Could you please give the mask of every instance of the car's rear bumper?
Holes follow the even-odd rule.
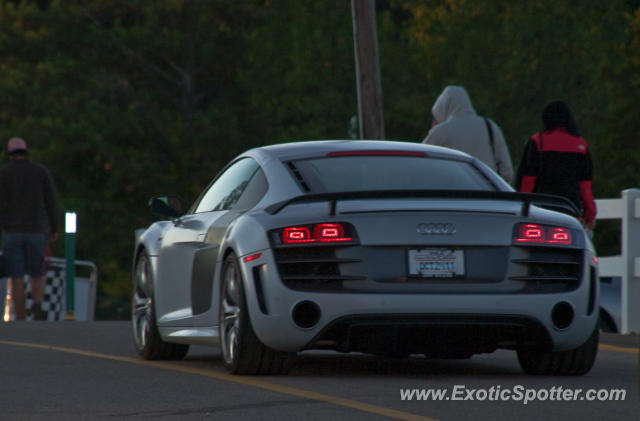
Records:
[[[514,331],[537,330],[538,344],[558,352],[576,348],[588,339],[597,323],[598,291],[595,271],[587,261],[583,266],[583,280],[577,288],[570,291],[546,294],[496,294],[432,293],[418,294],[360,293],[297,291],[286,287],[281,281],[271,250],[263,250],[261,258],[241,265],[246,283],[247,302],[253,327],[261,341],[272,348],[285,351],[293,351],[326,346],[346,351],[358,349],[336,342],[336,346],[329,346],[331,338],[324,338],[325,333],[338,324],[345,325],[347,330],[368,325],[380,335],[387,335],[394,330],[379,329],[375,326],[412,326],[430,341],[438,341],[438,336],[468,336],[470,331],[459,326],[474,324],[480,336],[504,325],[517,325]],[[559,328],[552,318],[553,309],[560,303],[573,311],[572,320],[566,328]],[[498,331],[495,343],[499,347],[513,347],[514,340],[503,337],[508,328]],[[318,315],[307,315],[302,328],[294,319],[294,312],[312,313],[317,305]],[[516,346],[529,346],[534,340],[515,340]],[[520,338],[523,333],[514,333],[513,338]],[[367,323],[349,323],[358,319]]]

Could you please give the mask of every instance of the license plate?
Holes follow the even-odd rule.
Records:
[[[409,269],[409,275],[413,276],[429,278],[448,278],[464,276],[465,271],[464,264],[464,251],[447,248],[428,248],[426,249],[411,249],[408,251]]]

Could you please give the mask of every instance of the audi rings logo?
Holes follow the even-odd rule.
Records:
[[[421,223],[417,225],[417,233],[424,235],[450,235],[456,233],[456,228],[454,224],[448,223]]]

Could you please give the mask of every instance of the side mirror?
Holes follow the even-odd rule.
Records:
[[[166,196],[160,196],[152,197],[149,202],[149,205],[152,213],[158,216],[174,219],[179,217],[184,214],[181,200],[178,196],[172,195],[168,195]]]

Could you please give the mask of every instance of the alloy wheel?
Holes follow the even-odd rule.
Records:
[[[134,339],[137,348],[142,349],[146,346],[149,340],[151,326],[152,308],[152,300],[148,284],[149,278],[147,274],[148,268],[148,263],[145,257],[141,257],[136,266],[135,280],[132,301],[132,318]]]
[[[238,281],[237,271],[234,261],[228,264],[224,273],[221,303],[221,318],[220,322],[221,328],[221,340],[223,356],[227,364],[232,364],[236,358],[237,354],[240,331],[240,319],[241,315],[240,302],[242,298],[240,291]]]

